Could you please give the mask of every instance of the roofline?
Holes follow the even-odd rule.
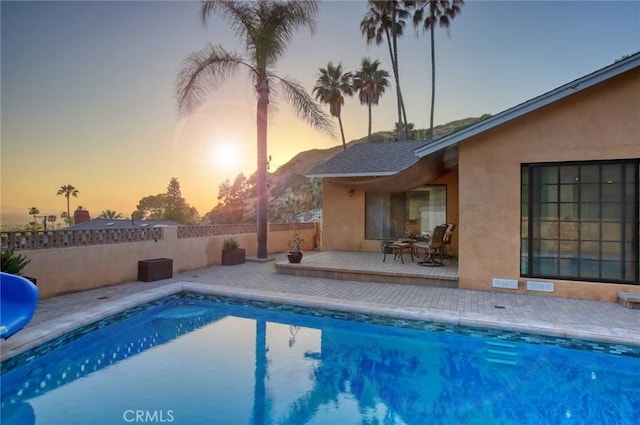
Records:
[[[328,173],[324,174],[322,173],[306,174],[305,176],[309,178],[328,178],[351,177],[361,177],[384,176],[390,176],[396,174],[401,171],[379,172],[372,172],[350,173]]]
[[[508,109],[488,118],[436,140],[423,147],[416,149],[416,155],[421,158],[451,146],[456,145],[462,141],[529,113],[588,88],[640,66],[640,53],[635,53],[629,57],[602,68],[592,73],[572,81],[557,88]]]

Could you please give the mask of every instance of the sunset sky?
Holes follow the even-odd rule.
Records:
[[[255,95],[245,72],[218,88],[198,112],[186,117],[178,115],[173,84],[186,56],[211,44],[220,44],[230,51],[244,52],[226,23],[214,16],[204,28],[201,24],[198,1],[99,1],[1,1],[1,186],[2,224],[28,222],[27,208],[35,206],[44,214],[59,214],[67,208],[65,198],[55,194],[62,185],[71,184],[79,190],[79,198],[72,198],[71,210],[82,204],[95,217],[108,208],[129,216],[141,198],[164,192],[172,176],[179,180],[184,198],[203,215],[216,205],[218,184],[243,172],[248,175],[256,171]],[[449,37],[444,29],[436,32],[436,125],[456,119],[499,112],[614,62],[622,56],[640,51],[640,1],[467,1],[460,16],[453,21]],[[319,68],[340,61],[347,70],[355,70],[364,56],[379,60],[391,74],[387,46],[367,46],[358,26],[366,11],[365,1],[324,1],[320,8],[316,33],[298,32],[276,71],[296,79],[311,93]],[[409,120],[418,128],[428,127],[430,92],[429,38],[409,25],[399,42],[401,83]],[[268,150],[274,170],[303,150],[332,148],[342,142],[311,129],[295,115],[285,102],[273,98],[269,119]],[[367,111],[355,98],[348,98],[342,110],[347,141],[367,135]],[[394,87],[390,88],[373,112],[373,131],[391,130],[396,120]]]

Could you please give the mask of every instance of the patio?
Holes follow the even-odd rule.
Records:
[[[423,266],[418,263],[418,257],[412,261],[409,253],[404,253],[404,262],[388,253],[383,263],[383,253],[366,252],[326,251],[320,252],[307,253],[300,264],[292,264],[285,261],[276,262],[276,270],[278,274],[335,279],[339,280],[422,285],[452,288],[458,288],[458,263],[456,258],[445,259],[443,266],[435,267]]]

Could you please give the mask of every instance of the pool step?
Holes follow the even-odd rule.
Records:
[[[618,292],[618,303],[622,305],[626,308],[633,309],[640,309],[640,292]]]
[[[488,362],[492,363],[508,365],[514,365],[518,364],[518,354],[516,350],[516,344],[505,341],[486,341],[487,346],[485,358]]]

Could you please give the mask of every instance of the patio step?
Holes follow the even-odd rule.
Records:
[[[299,264],[292,264],[285,262],[276,262],[276,271],[278,274],[331,279],[340,280],[370,282],[383,283],[408,284],[452,288],[458,288],[458,277],[446,275],[404,272],[388,272],[376,270],[371,270],[353,269],[346,266],[329,267],[325,265],[317,265],[306,263],[304,261]]]
[[[618,303],[622,305],[626,308],[633,309],[640,309],[640,292],[618,292]]]

